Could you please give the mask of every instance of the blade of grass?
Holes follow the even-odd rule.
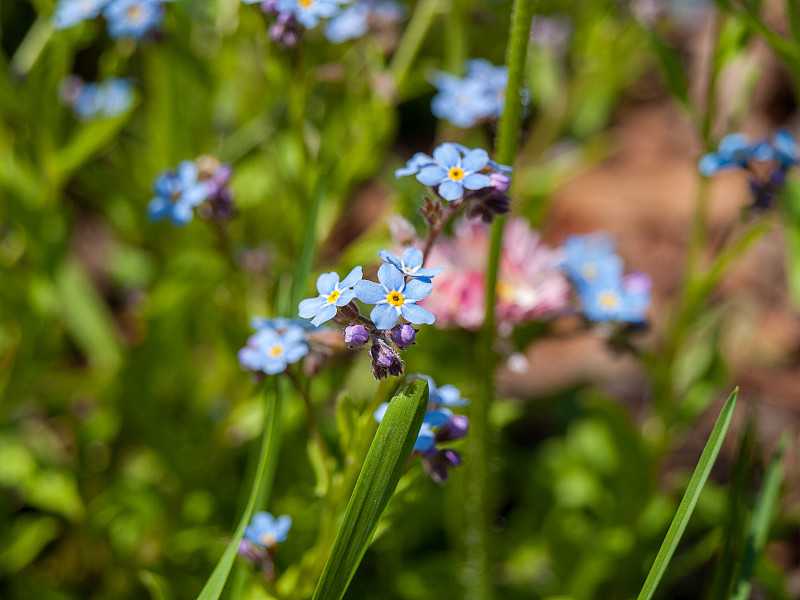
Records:
[[[252,513],[262,491],[262,482],[267,474],[274,469],[278,454],[275,450],[273,442],[278,433],[276,425],[282,422],[280,413],[282,404],[279,398],[275,398],[272,403],[268,403],[268,396],[265,396],[265,416],[260,455],[247,504],[233,536],[196,600],[218,600],[228,580],[244,531],[250,520]]]
[[[340,600],[344,595],[368,547],[383,513],[406,467],[427,409],[427,383],[421,380],[415,380],[405,385],[392,399],[371,445],[321,577],[313,596],[313,600]]]
[[[676,514],[669,528],[652,567],[638,596],[638,600],[650,600],[654,593],[671,559],[690,518],[703,487],[709,475],[721,447],[732,418],[738,392],[738,387],[728,398],[717,420],[681,501]]]
[[[778,447],[768,466],[761,490],[756,501],[756,505],[748,534],[747,546],[735,584],[732,600],[745,600],[749,598],[754,567],[757,560],[763,551],[777,503],[783,478],[781,461],[789,443],[789,435],[783,434]]]

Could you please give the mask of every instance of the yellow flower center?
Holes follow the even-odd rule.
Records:
[[[312,6],[313,2],[313,0],[298,0],[298,4],[303,8],[308,8]]]
[[[597,268],[590,264],[588,264],[583,267],[582,272],[583,276],[586,280],[590,280],[594,279],[597,275]]]
[[[396,291],[391,291],[387,296],[388,302],[394,306],[402,306],[404,303],[404,299],[403,295]]]
[[[268,547],[273,545],[276,543],[276,539],[274,535],[269,533],[265,533],[258,537],[261,545]]]
[[[619,303],[619,297],[615,293],[611,292],[602,292],[599,297],[599,301],[602,306],[607,309],[612,309],[616,308]]]
[[[280,356],[283,352],[283,348],[279,345],[277,345],[272,347],[269,351],[269,352],[272,357],[276,357]]]
[[[134,5],[127,9],[127,17],[133,21],[137,21],[143,17],[143,11],[141,7],[137,5]]]
[[[172,193],[170,197],[170,201],[173,203],[177,202],[180,199],[181,195],[180,191],[177,191]]]
[[[327,299],[327,302],[331,304],[335,303],[342,293],[337,289],[330,293],[330,294]]]
[[[464,172],[461,168],[453,167],[448,171],[448,175],[451,180],[457,181],[461,180],[464,176]]]

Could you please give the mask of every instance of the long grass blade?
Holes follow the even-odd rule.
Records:
[[[405,469],[427,409],[427,383],[421,380],[414,380],[402,388],[393,398],[371,445],[321,577],[313,596],[313,600],[341,600],[372,538],[381,517]]]
[[[738,392],[738,388],[728,398],[717,420],[678,508],[677,512],[670,526],[642,589],[639,594],[638,600],[650,600],[654,593],[671,559],[690,518],[703,487],[707,480],[720,449],[731,421],[735,406]]]

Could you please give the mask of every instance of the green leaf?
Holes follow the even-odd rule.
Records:
[[[731,420],[734,411],[738,391],[738,387],[728,398],[719,416],[701,456],[676,513],[642,589],[639,594],[638,600],[650,600],[654,593],[679,542],[693,511],[703,487],[709,475],[720,449]]]
[[[781,462],[789,442],[789,436],[784,434],[775,453],[768,466],[762,487],[757,499],[755,508],[748,535],[747,545],[740,569],[734,587],[734,593],[731,600],[746,600],[750,597],[752,575],[756,561],[763,551],[777,503],[782,482],[782,471]]]
[[[313,600],[341,600],[372,538],[381,517],[406,467],[427,409],[427,383],[422,380],[415,380],[405,385],[393,398],[378,429],[363,466],[320,580],[313,596]]]

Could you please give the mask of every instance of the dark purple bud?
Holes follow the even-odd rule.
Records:
[[[499,193],[503,193],[507,191],[510,187],[511,177],[507,174],[496,172],[498,173],[492,173],[489,175],[491,183],[491,187],[495,192]]]
[[[400,376],[403,372],[403,363],[397,351],[380,339],[373,338],[373,343],[370,350],[371,358],[371,367],[374,377],[378,380],[382,379],[390,375],[395,376]]]
[[[277,14],[277,22],[269,27],[268,32],[270,39],[286,47],[293,47],[299,42],[302,30],[301,26],[294,16],[290,13],[281,12]]]
[[[451,441],[463,438],[467,435],[469,428],[469,420],[467,416],[461,415],[452,415],[446,423],[436,431],[436,443]]]
[[[369,330],[364,326],[360,324],[351,324],[344,329],[344,336],[345,342],[350,345],[351,348],[359,348],[366,344],[370,336]]]
[[[461,456],[457,451],[450,449],[437,450],[433,449],[423,453],[422,458],[423,468],[433,480],[440,484],[445,483],[449,476],[449,470],[462,464]]]
[[[264,14],[273,15],[278,15],[277,6],[277,0],[266,0],[261,3],[260,8]]]
[[[399,349],[403,350],[409,347],[415,343],[416,332],[420,331],[407,323],[396,325],[391,331],[391,338]]]

